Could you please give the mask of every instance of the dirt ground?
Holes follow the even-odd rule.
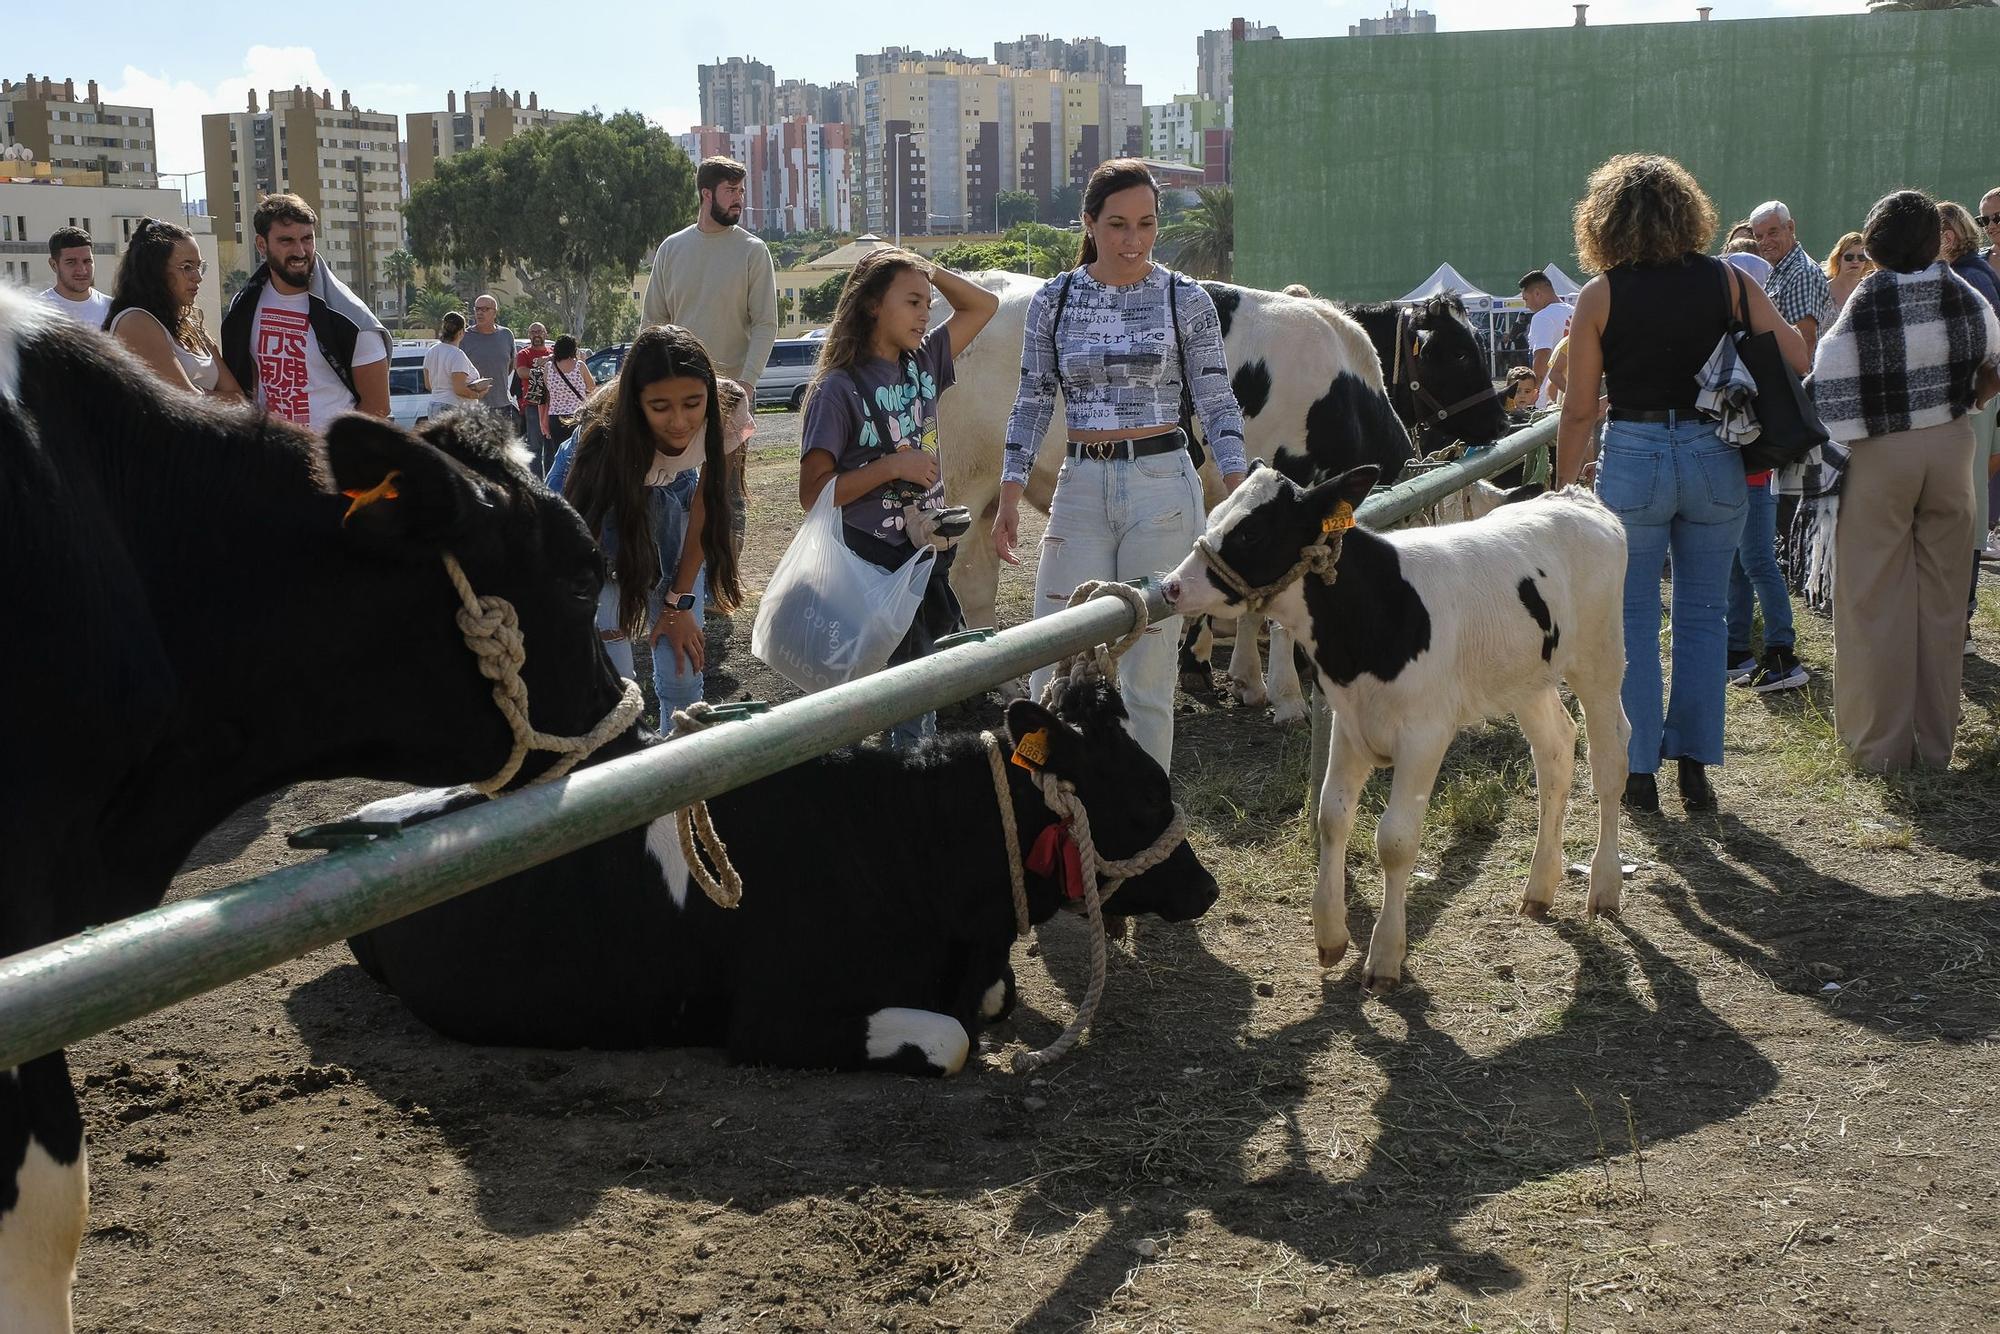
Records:
[[[1050,1040],[1078,1001],[1087,966],[1080,923],[1054,924],[1018,963],[1025,1004],[964,1076],[945,1082],[733,1068],[703,1049],[606,1054],[465,1048],[422,1029],[335,947],[92,1040],[71,1051],[93,1149],[92,1211],[77,1290],[79,1328],[96,1331],[1112,1330],[1966,1330],[2000,1328],[2000,1209],[1996,1209],[2000,900],[2000,622],[1989,575],[1958,766],[1944,778],[1888,784],[1847,775],[1831,750],[1826,622],[1802,616],[1809,691],[1733,699],[1720,817],[1684,819],[1670,789],[1664,815],[1625,826],[1626,912],[1588,926],[1575,878],[1546,926],[1516,916],[1534,831],[1527,748],[1509,725],[1462,737],[1440,785],[1413,900],[1408,984],[1385,1000],[1363,997],[1349,968],[1321,977],[1307,919],[1314,853],[1299,812],[1307,741],[1257,712],[1184,699],[1177,759],[1196,844],[1226,889],[1199,924],[1143,924],[1114,957],[1098,1029],[1060,1065],[1027,1080],[1005,1072],[1006,1052]],[[342,782],[299,787],[247,808],[200,847],[174,888],[183,897],[294,861],[283,836],[386,789]],[[763,414],[754,467],[749,573],[760,582],[790,533],[797,417]],[[712,696],[781,695],[748,657],[748,612],[714,626]],[[1365,818],[1350,856],[1359,939],[1380,891]],[[1570,860],[1587,858],[1593,821],[1582,782],[1567,825]],[[1030,571],[1009,575],[1002,608],[1021,615]]]

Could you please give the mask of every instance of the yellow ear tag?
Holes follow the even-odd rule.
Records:
[[[1014,765],[1036,772],[1047,763],[1048,737],[1046,729],[1038,729],[1023,736],[1016,744],[1011,760]]]
[[[1349,502],[1343,501],[1338,504],[1333,513],[1323,520],[1321,527],[1323,536],[1355,527],[1355,523],[1353,507]]]
[[[342,526],[358,511],[380,500],[400,498],[395,483],[400,476],[400,470],[390,470],[376,486],[366,490],[351,489],[342,491],[352,501],[342,520]]]

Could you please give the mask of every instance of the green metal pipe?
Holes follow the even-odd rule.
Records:
[[[1108,596],[781,706],[425,823],[389,838],[145,912],[0,960],[0,1070],[237,980],[737,787],[1126,633],[1133,619],[1125,603]],[[1169,615],[1156,583],[1142,581],[1152,619]]]

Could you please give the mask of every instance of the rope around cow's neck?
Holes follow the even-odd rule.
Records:
[[[742,880],[729,858],[726,845],[713,824],[706,800],[698,800],[675,811],[676,826],[681,849],[691,876],[717,907],[732,909],[740,905],[743,889]],[[670,736],[675,738],[707,729],[714,706],[705,701],[696,701],[684,710],[675,710],[671,716],[672,730]],[[719,874],[711,876],[699,856],[705,851]]]
[[[515,608],[504,597],[476,595],[459,561],[449,552],[443,552],[443,563],[462,604],[455,618],[467,646],[477,658],[480,672],[493,683],[492,696],[514,735],[508,759],[493,777],[469,786],[491,798],[511,783],[531,749],[551,752],[561,757],[530,782],[536,784],[559,778],[609,740],[625,731],[643,710],[643,697],[635,682],[625,679],[620,701],[589,733],[573,738],[537,732],[530,721],[528,688],[521,674],[527,652]]]
[[[1243,600],[1246,613],[1260,617],[1267,605],[1309,571],[1330,585],[1337,581],[1337,565],[1344,542],[1344,527],[1321,532],[1318,539],[1302,549],[1299,560],[1275,581],[1262,586],[1253,586],[1223,560],[1218,550],[1205,534],[1195,540],[1195,549],[1216,576]]]

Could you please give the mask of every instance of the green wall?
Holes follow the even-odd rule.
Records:
[[[1714,200],[1724,226],[1771,197],[1789,204],[1808,250],[1820,257],[1890,188],[1913,185],[1976,208],[1980,193],[2000,183],[2000,9],[1956,11],[1242,43],[1234,51],[1236,279],[1263,288],[1301,282],[1338,299],[1364,300],[1400,297],[1445,260],[1491,292],[1512,294],[1519,275],[1552,259],[1579,279],[1570,216],[1588,173],[1612,153],[1665,152],[1690,168]]]

